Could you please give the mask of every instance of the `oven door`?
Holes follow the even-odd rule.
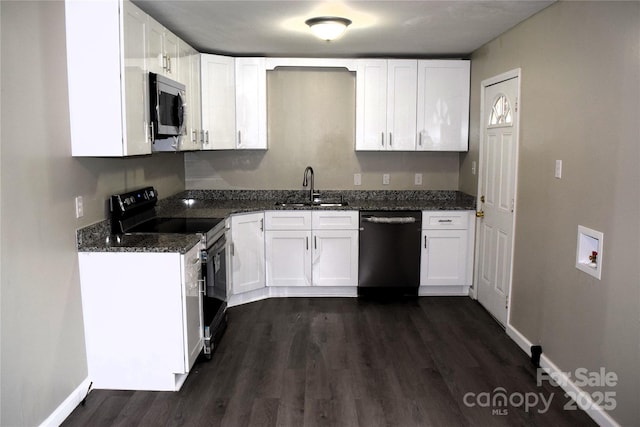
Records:
[[[226,275],[226,239],[223,234],[207,251],[206,278],[206,291],[205,296],[225,301],[226,299],[227,280]]]

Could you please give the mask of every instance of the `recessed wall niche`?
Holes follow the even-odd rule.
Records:
[[[576,259],[576,268],[600,280],[601,279],[603,252],[603,233],[580,225],[579,224],[578,229]]]

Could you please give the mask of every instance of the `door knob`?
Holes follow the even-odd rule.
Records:
[[[478,218],[482,218],[486,215],[484,215],[484,211],[477,211],[476,213],[476,217]]]

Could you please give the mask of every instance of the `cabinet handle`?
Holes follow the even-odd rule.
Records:
[[[205,139],[207,146],[209,143],[209,132],[207,129],[205,132]]]
[[[163,54],[162,57],[162,69],[166,71],[167,69],[167,56]]]
[[[154,123],[152,122],[151,121],[150,128],[149,142],[152,143],[154,139]]]
[[[318,236],[314,235],[314,249],[317,250],[317,237]]]
[[[235,246],[233,242],[231,242],[230,245],[230,250],[231,256],[235,256]]]
[[[260,219],[260,230],[261,232],[264,231],[264,219]]]
[[[241,132],[242,131],[238,130],[238,146],[240,147],[242,143]]]
[[[384,132],[381,132],[381,146],[384,147]]]
[[[167,70],[170,74],[172,73],[171,58],[171,57],[167,55],[167,62],[168,66]]]
[[[450,219],[441,219],[437,221],[440,223],[450,223],[453,221]]]
[[[424,237],[424,244],[425,252],[428,252],[428,242],[426,234]]]
[[[392,134],[390,131],[389,136],[389,146],[392,147]]]
[[[306,242],[306,249],[308,252],[309,248],[309,238],[308,236],[305,238]]]
[[[418,143],[421,148],[422,144],[422,132],[419,132],[418,135],[419,139],[418,137]]]
[[[193,129],[195,130],[192,130],[192,143],[196,144],[198,139],[197,136],[197,130]]]

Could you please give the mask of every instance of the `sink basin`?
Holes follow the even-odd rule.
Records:
[[[325,202],[319,201],[321,202],[313,202],[315,203],[307,202],[276,202],[275,205],[282,207],[310,207],[314,206],[319,207],[339,207],[348,206],[348,202],[343,201],[339,202],[328,202],[330,201]]]

